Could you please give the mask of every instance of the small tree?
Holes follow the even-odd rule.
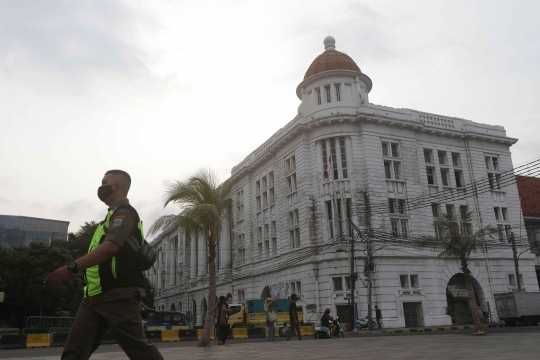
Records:
[[[216,294],[216,274],[215,269],[216,247],[220,237],[223,222],[227,220],[227,212],[231,203],[229,196],[231,189],[231,184],[230,180],[220,183],[216,175],[211,170],[199,170],[196,174],[171,184],[165,192],[164,203],[165,208],[169,203],[175,203],[180,207],[181,213],[177,215],[168,215],[160,217],[150,228],[149,233],[154,234],[164,229],[171,230],[177,229],[196,236],[201,236],[207,241],[208,257],[208,302],[202,337],[198,346],[205,347],[210,344],[210,333],[214,326],[213,316]]]
[[[453,214],[443,214],[443,217],[435,222],[435,226],[438,234],[437,237],[427,236],[420,238],[417,242],[420,247],[433,249],[434,251],[439,252],[438,257],[445,258],[454,258],[459,260],[461,270],[465,276],[465,280],[468,296],[469,303],[475,328],[475,334],[485,334],[482,330],[478,309],[476,304],[471,272],[468,266],[468,262],[471,254],[484,246],[486,237],[492,237],[492,234],[497,233],[497,229],[490,226],[485,227],[473,233],[471,228],[472,214],[465,208],[460,208],[459,219]]]
[[[310,315],[308,319],[309,323],[311,320],[312,316],[316,313],[317,309],[317,305],[315,304],[308,304],[307,303],[306,308],[307,311]]]

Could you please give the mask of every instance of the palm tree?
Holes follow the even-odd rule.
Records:
[[[499,230],[489,226],[485,227],[473,233],[471,228],[472,212],[468,212],[468,208],[462,207],[458,218],[453,214],[443,214],[442,218],[435,221],[435,225],[437,232],[437,237],[427,236],[421,237],[417,242],[420,247],[433,249],[435,251],[439,252],[438,257],[443,258],[457,258],[460,262],[460,267],[465,277],[465,281],[468,295],[468,299],[475,327],[475,334],[484,334],[482,327],[473,289],[471,272],[468,266],[468,262],[471,254],[484,247],[486,243],[486,237],[490,237]]]
[[[210,342],[210,333],[214,326],[213,316],[216,294],[216,272],[215,267],[216,249],[220,236],[222,225],[227,219],[227,211],[231,203],[229,196],[231,189],[231,183],[230,179],[222,183],[218,179],[214,172],[210,170],[201,170],[183,180],[169,184],[163,198],[165,208],[170,202],[180,206],[181,212],[177,215],[166,215],[158,218],[149,230],[149,234],[155,234],[162,230],[180,230],[195,236],[201,236],[207,240],[208,258],[208,303],[202,337],[198,347],[207,347]]]

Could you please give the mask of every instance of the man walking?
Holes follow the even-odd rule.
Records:
[[[381,331],[382,327],[381,325],[382,315],[381,310],[377,307],[379,306],[375,306],[376,317],[376,321],[379,328]]]
[[[136,211],[129,203],[127,196],[131,183],[129,174],[120,170],[107,171],[97,192],[99,199],[109,206],[105,220],[100,223],[92,239],[87,255],[56,270],[47,276],[44,282],[54,287],[59,286],[62,281],[79,271],[84,271],[86,286],[84,290],[84,298],[80,306],[68,337],[62,356],[62,360],[87,360],[99,346],[106,330],[110,328],[116,340],[130,359],[163,360],[163,358],[153,343],[145,338],[139,309],[144,292],[144,277],[141,270],[142,264],[137,252],[143,243],[144,236],[140,219]]]
[[[298,298],[296,294],[292,294],[291,297],[291,304],[289,305],[290,325],[287,337],[287,341],[289,341],[292,335],[296,330],[296,336],[297,334],[299,340],[302,340],[299,325],[297,310],[296,306],[296,302]]]

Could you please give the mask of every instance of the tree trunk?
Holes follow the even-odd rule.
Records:
[[[469,275],[465,275],[467,276],[466,280],[466,284],[468,295],[469,302],[473,320],[476,332],[482,331],[481,321],[480,318],[477,305],[476,304],[474,291],[472,283],[468,279]]]
[[[213,234],[210,234],[208,238],[208,294],[207,309],[203,331],[201,339],[198,345],[199,347],[203,347],[210,346],[210,337],[211,331],[214,331],[214,312],[216,292],[216,283],[215,262],[216,252],[214,236]]]

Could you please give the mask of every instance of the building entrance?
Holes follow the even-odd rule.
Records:
[[[410,302],[406,303],[403,303],[404,316],[405,320],[405,327],[409,328],[422,327],[424,326],[422,306],[422,302]]]

